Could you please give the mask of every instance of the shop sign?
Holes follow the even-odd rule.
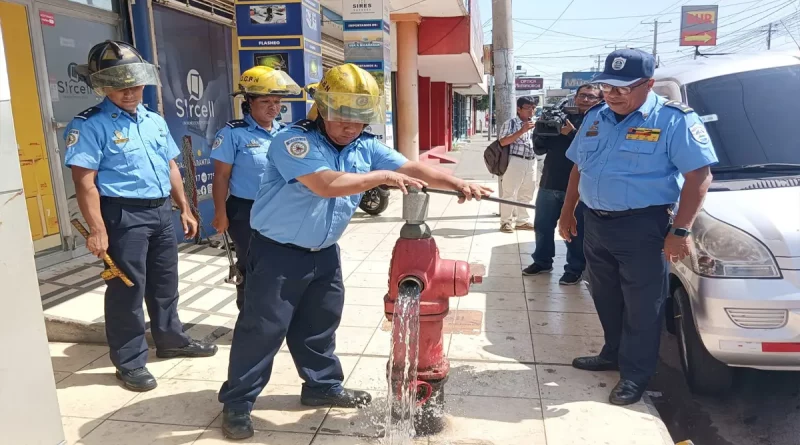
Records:
[[[211,199],[213,176],[213,165],[210,159],[211,145],[217,131],[233,118],[231,97],[231,32],[227,27],[167,8],[154,6],[157,51],[159,57],[161,89],[164,115],[171,135],[182,152],[189,149],[193,153],[198,202]],[[181,155],[179,164],[185,170],[184,160]]]

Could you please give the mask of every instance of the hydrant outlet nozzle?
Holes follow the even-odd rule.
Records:
[[[398,288],[401,289],[408,286],[415,285],[418,287],[420,294],[424,288],[422,281],[418,278],[414,276],[407,276],[402,279],[398,284]]]

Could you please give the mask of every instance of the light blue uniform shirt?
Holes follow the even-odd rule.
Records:
[[[582,201],[591,209],[597,210],[614,211],[643,208],[651,206],[673,204],[678,201],[683,181],[683,174],[718,162],[709,136],[699,116],[689,108],[678,102],[669,102],[664,98],[651,92],[643,105],[618,124],[614,114],[606,103],[598,104],[587,112],[582,125],[565,155],[576,164],[580,172],[579,194]]]
[[[65,166],[77,166],[97,171],[97,186],[101,196],[144,199],[156,199],[169,197],[171,189],[169,161],[177,157],[180,151],[174,141],[163,118],[139,104],[135,118],[106,98],[103,102],[78,114],[67,127],[64,134],[66,141]]]
[[[361,194],[336,198],[324,198],[317,195],[296,179],[307,174],[329,170],[353,173],[365,173],[376,170],[396,170],[408,161],[404,156],[379,142],[375,136],[364,133],[339,152],[319,130],[312,121],[301,121],[276,136],[268,153],[268,164],[262,183],[251,212],[251,227],[266,237],[285,244],[292,244],[311,249],[330,247],[339,240],[360,202]]]
[[[286,127],[277,121],[273,122],[272,129],[268,131],[262,127],[248,114],[243,120],[234,120],[227,123],[217,134],[212,147],[211,158],[232,165],[229,187],[230,194],[240,198],[254,200],[257,194],[263,174],[267,165],[267,153],[273,138]]]

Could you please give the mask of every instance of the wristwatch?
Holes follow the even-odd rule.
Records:
[[[690,230],[689,230],[685,228],[676,228],[674,227],[670,229],[670,233],[676,236],[681,237],[687,237],[691,234]]]

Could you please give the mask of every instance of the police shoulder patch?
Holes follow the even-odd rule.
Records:
[[[304,159],[310,150],[310,144],[308,140],[305,136],[296,136],[288,139],[284,141],[286,147],[289,154],[294,157],[300,159]]]
[[[222,143],[224,139],[224,135],[220,134],[214,139],[212,146],[212,150],[217,149]]]
[[[298,128],[304,132],[313,131],[316,127],[316,123],[314,120],[304,119],[293,123],[291,128]]]
[[[702,144],[707,144],[710,142],[710,138],[703,124],[701,123],[696,123],[689,128],[689,130],[693,139]]]
[[[684,113],[689,113],[694,111],[692,108],[685,104],[679,101],[673,100],[671,100],[664,103],[664,106],[666,106],[677,109]]]
[[[75,145],[78,141],[80,136],[80,132],[76,129],[71,129],[68,133],[66,140],[66,148],[69,148]]]
[[[93,106],[83,111],[77,115],[76,114],[76,118],[84,120],[86,120],[102,111],[99,107]]]
[[[239,119],[235,120],[228,121],[226,125],[231,128],[239,128],[248,127],[249,125],[246,121]]]

